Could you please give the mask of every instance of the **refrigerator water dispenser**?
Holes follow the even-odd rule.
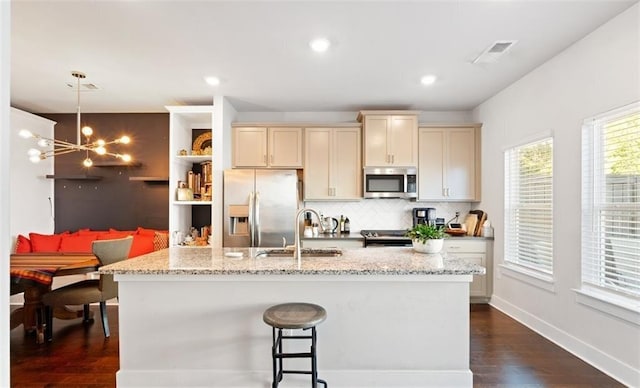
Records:
[[[249,234],[249,205],[228,205],[229,223],[229,234],[237,236],[245,236]]]

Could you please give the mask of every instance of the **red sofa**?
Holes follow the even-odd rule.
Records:
[[[133,241],[129,256],[131,258],[138,256],[168,247],[168,231],[156,230],[139,227],[135,230],[127,231],[122,231],[113,229],[98,231],[86,229],[82,229],[72,233],[66,232],[57,234],[47,235],[35,233],[29,233],[29,237],[18,235],[16,245],[15,255],[25,255],[33,253],[41,254],[91,254],[92,242],[96,240],[104,240],[122,238],[130,235],[133,236]]]

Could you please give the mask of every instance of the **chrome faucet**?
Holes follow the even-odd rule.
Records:
[[[322,223],[322,219],[317,211],[313,209],[309,208],[302,208],[296,214],[294,223],[295,229],[294,234],[295,238],[294,245],[295,243],[294,255],[294,259],[296,259],[300,268],[301,261],[301,248],[299,220],[301,214],[305,212],[309,212],[313,213],[317,217],[319,221],[319,225],[323,233],[325,229]]]

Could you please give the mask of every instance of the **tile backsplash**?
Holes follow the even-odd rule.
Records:
[[[412,227],[412,209],[419,207],[429,207],[436,208],[436,217],[443,218],[447,221],[454,217],[456,211],[460,212],[459,222],[464,222],[465,216],[471,209],[471,203],[455,203],[443,202],[439,203],[413,202],[403,199],[365,199],[360,201],[346,202],[330,202],[306,201],[305,206],[322,212],[324,216],[330,216],[339,219],[341,214],[349,218],[352,233],[365,229],[406,229]]]

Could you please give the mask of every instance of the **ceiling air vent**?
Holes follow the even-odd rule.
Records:
[[[515,40],[501,40],[495,42],[481,53],[479,56],[474,59],[472,63],[493,63],[497,62],[500,57],[510,50],[517,41]]]

